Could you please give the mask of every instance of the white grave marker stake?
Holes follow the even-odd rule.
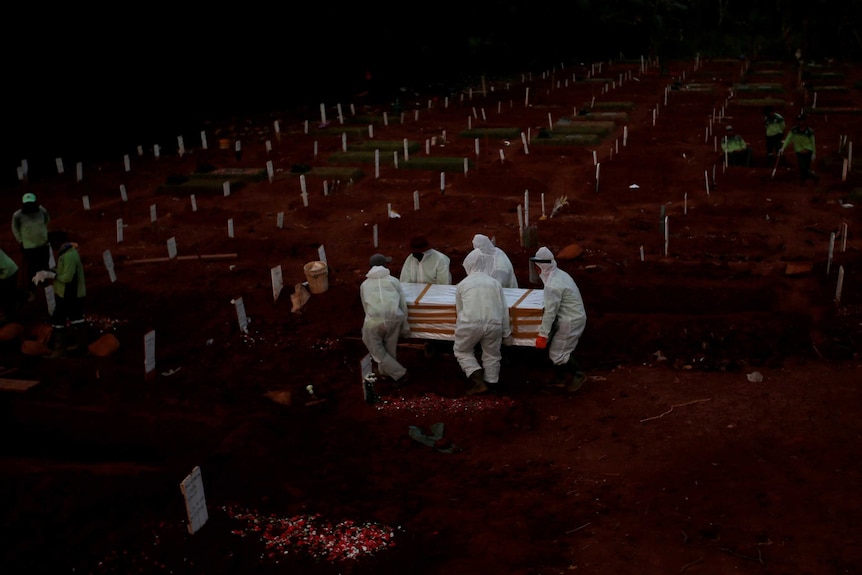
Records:
[[[480,141],[477,137],[474,141],[474,146],[475,154],[478,158],[480,154]]]
[[[181,490],[183,494],[185,503],[188,521],[188,530],[190,534],[194,534],[205,524],[208,519],[208,514],[200,468],[197,465],[192,471],[180,484]]]
[[[325,126],[327,124],[325,104],[321,102],[320,107],[320,109],[321,125]]]
[[[116,219],[116,233],[117,243],[123,243],[123,222],[122,218]]]
[[[640,257],[640,261],[644,262],[644,248],[642,244],[639,249]]]
[[[249,319],[246,313],[244,305],[243,299],[244,298],[240,297],[234,300],[238,320],[238,324],[240,329],[242,333],[248,334],[248,329]]]
[[[505,161],[505,155],[503,150],[502,147],[499,151],[499,155],[501,163],[502,165]]]
[[[379,244],[378,241],[378,225],[374,223],[373,230],[373,248],[377,248]]]
[[[130,172],[131,167],[130,166],[130,158],[128,154],[127,154],[125,155],[124,156],[124,168],[125,172]]]
[[[420,209],[419,194],[418,190],[415,190],[413,193],[414,206],[414,210],[417,211]]]
[[[62,175],[64,172],[63,159],[58,157],[55,161],[58,175]]]
[[[545,194],[541,192],[541,203],[542,215],[541,217],[543,220],[546,219],[545,204]]]
[[[112,283],[116,282],[117,278],[115,271],[114,264],[111,254],[109,250],[105,250],[103,253],[103,258],[104,264],[108,272],[110,280]]]
[[[346,133],[342,133],[342,150],[343,152],[347,152],[347,135]],[[316,147],[315,149],[315,156],[316,154]],[[317,142],[315,142],[316,146]]]
[[[83,204],[84,210],[89,211],[90,209],[90,203],[88,195],[84,195],[82,199],[83,200]]]
[[[464,159],[463,157],[463,172],[465,176],[467,175],[469,167],[469,160],[466,156]]]
[[[409,146],[408,139],[404,138],[403,142],[404,156],[404,161],[407,162],[409,161]]]
[[[83,166],[81,162],[76,163],[76,180],[77,182],[81,182],[83,178]]]
[[[128,198],[125,185],[121,184],[119,188],[120,192],[121,199],[123,202],[127,202]]]
[[[835,299],[836,303],[840,303],[842,289],[843,285],[844,275],[844,270],[843,266],[839,266],[837,283],[836,286]]]
[[[344,119],[342,111],[342,107],[340,103],[336,103],[337,110],[337,114],[339,121],[340,124],[344,124]]]
[[[177,137],[178,149],[178,153],[181,158],[185,155],[185,150],[183,136],[182,137],[181,135]]]
[[[399,167],[398,152],[394,150],[393,155],[393,164],[395,169],[398,169]]]
[[[267,154],[271,153],[272,151],[272,144],[270,140],[266,140],[265,143],[265,150]]]
[[[230,187],[230,181],[227,181],[223,182],[223,196],[225,197],[229,197],[231,192]]]
[[[705,184],[707,196],[711,195],[710,194],[709,187],[709,182],[708,171],[704,171],[705,180]]]
[[[145,334],[144,339],[144,346],[145,356],[144,361],[145,373],[148,374],[154,371],[156,366],[155,348],[156,332],[152,330]]]
[[[524,221],[523,206],[519,205],[517,207],[517,214],[519,234],[519,243],[522,248],[524,245],[524,228],[525,230]]]
[[[524,150],[525,155],[528,155],[529,153],[526,134],[523,132],[521,132],[521,138]]]
[[[156,143],[153,147],[154,156],[157,160],[160,156],[160,146],[157,144]]]
[[[684,215],[687,215],[687,191],[684,195]]]
[[[190,198],[191,205],[193,213],[197,211],[196,197],[193,193],[190,197]]]
[[[283,229],[284,223],[284,212],[282,211],[277,213],[277,228],[279,229]]]
[[[597,161],[597,153],[594,149],[594,151],[592,151],[593,165],[596,166],[598,162]]]
[[[272,284],[273,298],[274,302],[276,302],[283,288],[283,274],[282,267],[279,265],[271,268],[271,278]]]
[[[151,223],[155,223],[157,219],[156,206],[155,204],[151,204],[150,209],[150,219]]]
[[[321,245],[318,248],[318,260],[324,263],[328,263],[324,247],[325,246]]]
[[[595,179],[596,177],[595,191],[598,192],[599,190],[599,185],[600,177],[599,179],[600,169],[600,163],[596,163],[596,172]]]
[[[202,149],[207,150],[208,148],[207,140],[205,131],[201,131],[200,134]]]
[[[445,172],[441,172],[440,175],[440,189],[441,193],[445,193]]]
[[[234,238],[234,222],[233,218],[229,218],[228,221],[228,237],[230,238]]]
[[[669,254],[669,216],[665,216],[664,225],[664,249],[666,258]]]
[[[848,225],[845,221],[842,224],[842,230],[841,234],[842,238],[841,245],[841,252],[845,252],[847,243]]]
[[[375,173],[375,178],[379,180],[380,174],[380,151],[379,149],[375,149],[374,157]]]
[[[175,237],[172,237],[167,240],[167,245],[168,255],[169,259],[174,259],[177,255],[177,246]]]
[[[828,251],[828,258],[826,271],[827,275],[831,272],[830,271],[833,259],[835,239],[836,235],[833,231],[830,235]]]
[[[266,167],[268,179],[269,183],[272,183],[274,179],[274,168],[272,160],[268,160],[266,163]]]

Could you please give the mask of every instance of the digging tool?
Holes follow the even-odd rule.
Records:
[[[774,179],[777,169],[778,166],[782,156],[781,154],[777,154],[776,157],[776,161],[773,169],[771,175],[771,179]]]

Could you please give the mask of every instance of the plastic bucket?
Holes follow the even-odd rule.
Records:
[[[309,291],[313,294],[318,294],[328,291],[328,267],[326,263],[321,261],[313,261],[304,265],[304,270],[309,286]]]

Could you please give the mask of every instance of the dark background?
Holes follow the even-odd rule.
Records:
[[[16,169],[26,157],[32,172],[62,156],[66,163],[119,158],[139,145],[175,145],[177,135],[196,135],[207,121],[308,106],[314,116],[320,103],[348,103],[358,94],[369,90],[371,99],[380,103],[392,102],[406,91],[449,93],[484,76],[537,73],[574,64],[611,58],[722,56],[791,59],[797,47],[814,57],[852,57],[859,52],[862,0],[829,4],[823,0],[804,3],[757,0],[745,3],[654,0],[579,0],[562,6],[518,0],[403,4],[387,1],[372,4],[308,2],[259,5],[255,3],[203,4],[120,3],[92,8],[76,5],[27,4],[7,7],[0,49],[4,104],[0,116],[0,185],[16,183]]]

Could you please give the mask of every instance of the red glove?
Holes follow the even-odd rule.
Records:
[[[547,337],[542,336],[538,336],[536,339],[535,343],[535,347],[540,349],[544,349],[547,347],[548,339]]]

